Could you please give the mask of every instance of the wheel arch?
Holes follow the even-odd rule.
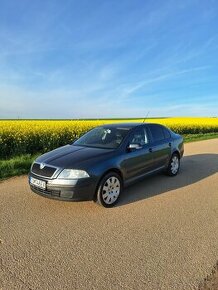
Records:
[[[181,158],[181,157],[180,153],[178,149],[174,149],[172,152],[172,153],[171,157],[172,156],[175,154],[179,157],[180,160]]]
[[[95,189],[95,193],[93,197],[93,200],[96,201],[98,188],[101,181],[108,173],[113,172],[114,172],[120,176],[122,181],[122,187],[124,182],[123,177],[123,175],[120,169],[116,168],[111,168],[107,170],[101,175],[101,176],[98,181]]]

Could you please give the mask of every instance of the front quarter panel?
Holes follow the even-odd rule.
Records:
[[[90,175],[93,178],[98,182],[106,172],[112,169],[115,169],[120,170],[120,158],[121,158],[118,153],[113,152],[113,154],[95,159],[96,160],[91,160],[83,165],[82,162],[80,165],[81,167],[86,169],[86,170]]]

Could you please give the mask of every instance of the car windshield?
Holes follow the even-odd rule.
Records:
[[[109,127],[103,126],[105,127],[97,127],[83,135],[83,136],[73,143],[73,145],[91,147],[101,148],[110,149],[115,149],[119,147],[126,135],[127,135],[130,128],[124,127]]]

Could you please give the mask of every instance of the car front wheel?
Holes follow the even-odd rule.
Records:
[[[104,176],[100,182],[97,191],[97,202],[101,205],[105,207],[110,207],[114,206],[117,202],[119,198],[122,191],[122,180],[120,176],[116,173],[115,172],[111,172]]]

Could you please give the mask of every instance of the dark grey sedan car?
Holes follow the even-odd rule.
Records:
[[[111,207],[116,203],[124,187],[149,174],[164,170],[171,176],[176,176],[179,170],[180,164],[180,160],[184,152],[183,138],[162,125],[146,123],[124,123],[120,124],[104,125],[93,129],[71,144],[58,148],[39,157],[35,161],[32,165],[29,175],[29,183],[32,190],[37,193],[46,197],[62,200],[93,200],[106,207]]]

